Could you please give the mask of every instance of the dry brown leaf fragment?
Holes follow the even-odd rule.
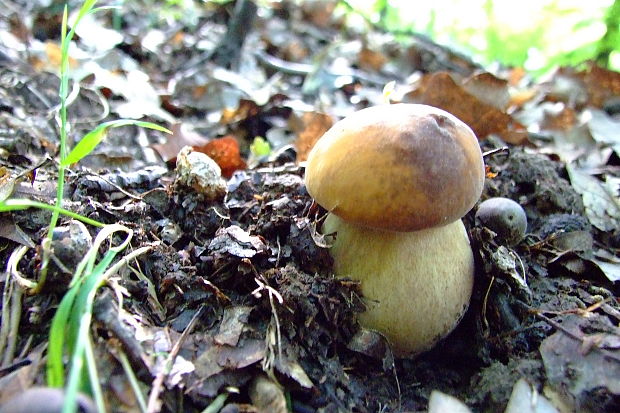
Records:
[[[581,108],[587,105],[602,108],[607,102],[615,97],[620,96],[620,73],[602,68],[591,62],[587,65],[586,69],[580,71],[569,67],[561,67],[554,74],[551,80],[547,84],[547,90],[546,100],[553,101],[561,101],[567,103],[570,107]]]
[[[506,142],[514,144],[524,144],[528,136],[525,129],[508,114],[482,101],[464,89],[461,85],[457,84],[453,77],[447,72],[438,72],[433,74],[425,75],[413,89],[405,95],[403,101],[410,103],[422,103],[440,108],[453,114],[471,127],[479,139],[483,139],[492,134],[497,134],[503,137]]]
[[[588,95],[590,104],[601,109],[609,98],[620,96],[620,73],[603,68],[600,67],[593,63],[590,63],[589,67],[584,71],[579,73],[581,76],[585,85]]]
[[[510,95],[507,81],[499,78],[488,72],[483,72],[471,76],[463,81],[462,87],[465,91],[479,99],[480,101],[488,104],[502,111],[506,110],[510,102]]]
[[[612,253],[602,249],[598,249],[594,251],[594,257],[592,260],[599,268],[608,279],[613,282],[620,281],[620,258]]]
[[[203,145],[207,143],[208,139],[201,135],[184,127],[183,123],[177,123],[170,127],[172,134],[167,136],[166,142],[162,144],[153,144],[152,146],[165,162],[169,162],[174,161],[181,149],[186,146],[190,146],[195,147]]]
[[[584,318],[577,315],[570,315],[562,319],[561,325],[563,329],[546,338],[541,344],[539,349],[543,362],[548,384],[552,388],[567,402],[571,411],[583,411],[582,407],[596,405],[600,411],[608,411],[611,406],[609,401],[614,400],[613,396],[620,394],[620,367],[618,350],[608,350],[602,349],[596,345],[597,338],[591,338],[592,334],[603,333],[618,336],[618,329],[602,316],[591,312],[590,317]]]
[[[334,0],[325,0],[323,1],[316,1],[302,2],[301,5],[302,12],[305,20],[309,21],[314,25],[320,28],[327,28],[333,25],[334,23],[333,13],[339,2]]]
[[[257,103],[251,100],[245,99],[241,99],[239,102],[238,107],[234,109],[224,109],[220,119],[220,123],[226,125],[244,120],[252,116],[257,116],[261,109]]]
[[[525,77],[527,73],[524,68],[520,67],[516,67],[511,69],[508,74],[508,81],[509,85],[513,86],[517,86],[523,79]]]
[[[7,215],[5,216],[0,216],[0,238],[4,238],[15,242],[22,245],[26,246],[30,248],[35,248],[36,244],[32,240],[13,220],[11,216]]]
[[[240,258],[251,258],[258,254],[262,254],[270,250],[260,237],[251,235],[247,232],[238,226],[233,225],[225,228],[221,228],[216,232],[215,236],[211,241],[208,247],[209,251],[219,254],[230,255]]]
[[[234,306],[225,308],[218,332],[214,338],[215,344],[224,345],[236,346],[247,323],[249,315],[253,308],[249,306]]]
[[[381,70],[388,60],[386,56],[379,52],[370,49],[365,47],[360,50],[358,57],[358,61],[360,68],[366,70],[373,71],[377,72]]]
[[[596,178],[578,169],[574,166],[569,164],[566,167],[572,186],[582,197],[586,211],[586,215],[592,225],[603,231],[611,231],[620,229],[620,200]]]
[[[288,413],[286,398],[282,389],[280,386],[266,376],[262,374],[254,378],[249,388],[249,394],[253,404],[260,413]]]
[[[317,112],[306,112],[300,117],[295,117],[291,122],[291,129],[297,134],[297,138],[295,145],[297,152],[297,162],[306,161],[308,154],[316,142],[334,123],[333,118],[329,115]]]
[[[564,106],[560,111],[556,113],[546,110],[544,113],[544,118],[542,124],[540,125],[542,130],[555,130],[568,131],[576,126],[578,116],[574,109],[567,106]]]
[[[523,105],[532,100],[540,93],[536,88],[528,88],[526,89],[516,90],[511,93],[509,105],[507,106],[512,107],[521,108]]]

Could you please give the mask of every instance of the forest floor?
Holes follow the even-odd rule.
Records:
[[[413,33],[402,43],[372,27],[347,28],[326,1],[297,5],[284,1],[267,10],[240,0],[237,7],[207,2],[173,19],[147,1],[127,2],[123,9],[97,13],[81,24],[69,68],[79,82],[68,110],[72,143],[101,122],[119,118],[146,119],[172,129],[172,135],[131,126],[113,129],[92,154],[67,170],[64,208],[106,224],[121,224],[134,231],[129,250],[148,249],[111,277],[96,297],[91,336],[109,411],[140,411],[122,360],[128,360],[145,395],[154,390],[153,382],[171,354],[178,355],[156,396],[165,412],[223,411],[364,412],[426,411],[433,389],[455,397],[476,412],[504,412],[514,388],[526,392],[528,402],[542,409],[543,399],[562,412],[620,412],[620,190],[620,74],[587,63],[578,68],[561,68],[544,80],[535,81],[520,69],[495,68],[492,73],[465,56]],[[365,308],[357,282],[334,277],[330,255],[319,239],[317,224],[323,214],[305,190],[303,161],[312,145],[337,119],[364,107],[386,102],[422,103],[440,107],[462,119],[474,130],[486,155],[487,177],[482,198],[509,197],[523,206],[528,219],[527,236],[509,247],[491,231],[474,223],[477,206],[463,218],[477,262],[472,302],[459,327],[430,351],[414,359],[395,359],[386,345],[361,341],[356,315]],[[58,66],[61,8],[37,6],[37,2],[9,1],[0,21],[0,148],[2,196],[54,203],[58,165]],[[45,358],[51,321],[75,269],[100,229],[63,217],[55,234],[47,281],[39,293],[23,290],[15,275],[36,281],[40,274],[43,241],[51,213],[35,208],[0,215],[0,255],[7,268],[2,274],[2,330],[14,332],[0,341],[0,404],[34,386],[45,386]],[[226,185],[207,194],[179,180],[175,162],[180,149],[188,145],[211,156],[220,165]]]

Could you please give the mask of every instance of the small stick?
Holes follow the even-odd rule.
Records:
[[[583,343],[584,341],[583,337],[571,331],[554,320],[546,316],[540,311],[535,309],[530,310],[538,317],[549,324],[556,329],[562,332],[573,339]],[[620,363],[620,357],[606,350],[596,346],[592,347],[597,351],[604,357],[617,362]]]
[[[499,147],[501,148],[496,148],[489,151],[487,151],[482,154],[483,158],[494,155],[498,153],[504,153],[509,154],[510,150],[510,148],[508,147]]]
[[[165,362],[164,367],[157,375],[154,380],[148,401],[147,408],[147,413],[156,413],[162,409],[158,404],[159,395],[163,388],[163,384],[166,377],[170,371],[183,343],[189,334],[191,333],[203,311],[204,307],[200,307],[200,309],[195,313],[190,322],[177,341],[171,350]]]

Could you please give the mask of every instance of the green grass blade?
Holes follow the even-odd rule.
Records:
[[[90,249],[79,264],[69,289],[63,298],[52,321],[48,351],[47,374],[48,385],[61,388],[64,384],[65,370],[63,364],[63,355],[66,348],[72,356],[71,371],[82,371],[83,361],[73,357],[83,356],[84,334],[88,339],[88,329],[92,315],[92,307],[96,291],[105,282],[106,271],[118,253],[127,247],[132,237],[133,231],[119,224],[114,224],[104,227],[99,233]],[[126,237],[118,246],[110,246],[102,259],[95,265],[95,261],[99,248],[104,241],[111,238],[116,232],[126,232]],[[73,380],[79,385],[79,376],[71,376]]]
[[[118,120],[110,121],[99,125],[93,130],[86,134],[75,146],[68,156],[61,161],[61,166],[67,166],[78,162],[93,151],[96,147],[105,137],[109,128],[131,125],[157,130],[168,133],[172,133],[169,130],[159,125],[149,122],[126,119],[120,119]]]
[[[6,212],[27,209],[33,207],[49,210],[83,222],[96,227],[102,228],[106,225],[100,222],[76,213],[57,206],[27,199],[20,199],[16,198],[14,199],[10,199],[0,202],[0,212]]]
[[[78,142],[67,156],[61,162],[61,166],[67,166],[78,162],[94,150],[97,145],[104,139],[107,133],[107,127],[103,124],[88,133]]]
[[[65,341],[65,334],[68,322],[78,289],[79,288],[71,288],[64,296],[54,316],[50,330],[49,341],[47,355],[47,384],[51,387],[63,387],[65,374],[63,362],[63,352]]]
[[[145,396],[140,386],[140,383],[125,353],[120,348],[118,351],[118,357],[120,361],[126,376],[132,389],[134,394],[141,413],[147,413],[147,401]]]
[[[77,336],[77,330],[79,327],[79,314],[80,316],[78,301],[82,295],[82,285],[76,284],[69,290],[65,294],[53,318],[50,333],[48,349],[47,376],[47,382],[50,387],[62,387],[64,384],[64,377],[63,352],[66,343],[70,353],[75,347],[75,340]],[[108,257],[107,264],[113,259],[116,251],[112,257]]]
[[[88,378],[91,385],[92,392],[95,403],[99,412],[104,412],[106,411],[102,387],[101,386],[93,347],[93,343],[91,337],[88,337],[88,341],[85,350],[85,356],[88,373]]]
[[[93,395],[100,410],[104,409],[102,393],[96,371],[95,359],[89,334],[92,317],[92,310],[97,290],[105,282],[111,264],[119,252],[126,248],[131,240],[133,231],[128,228],[118,224],[113,224],[105,227],[100,231],[89,251],[79,264],[70,288],[55,315],[52,325],[53,329],[49,336],[51,342],[53,333],[54,345],[52,349],[53,361],[48,366],[48,378],[52,384],[62,383],[64,372],[62,362],[64,349],[70,356],[69,371],[65,389],[65,400],[62,411],[69,413],[75,412],[78,393],[82,391]],[[95,264],[97,253],[101,244],[119,232],[126,232],[126,238],[118,245],[109,247],[102,259]]]
[[[86,347],[89,342],[89,331],[92,318],[92,310],[95,294],[104,281],[105,271],[118,253],[113,248],[107,251],[104,257],[95,267],[91,273],[86,275],[83,284],[79,286],[79,292],[74,303],[74,307],[70,316],[69,324],[67,333],[69,351],[71,354],[69,376],[67,382],[63,412],[74,412],[76,407],[77,396],[80,390],[83,390],[83,384],[81,379],[86,365]],[[98,383],[92,383],[94,387]]]

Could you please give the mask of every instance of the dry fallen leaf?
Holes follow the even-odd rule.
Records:
[[[238,343],[242,333],[248,322],[248,318],[253,308],[249,306],[238,306],[225,307],[218,333],[214,337],[215,344],[224,345],[236,346]]]
[[[358,55],[358,63],[361,69],[377,72],[381,70],[388,60],[386,56],[379,52],[370,49],[366,47],[361,49]]]
[[[510,102],[510,95],[507,81],[499,78],[488,72],[484,72],[473,75],[464,80],[462,85],[463,89],[483,102],[488,104],[502,111],[506,110]]]
[[[592,136],[595,141],[602,144],[607,145],[613,149],[617,156],[620,156],[620,119],[613,118],[608,115],[604,111],[596,109],[591,109],[587,111],[590,116],[590,120],[586,123]]]
[[[590,261],[594,262],[610,281],[613,282],[620,281],[620,258],[603,249],[597,249],[594,253],[594,258]]]
[[[560,413],[549,400],[537,392],[536,386],[535,386],[528,382],[525,378],[520,378],[514,386],[508,404],[504,413]]]
[[[4,201],[10,197],[13,194],[15,185],[15,179],[13,179],[9,170],[4,166],[0,166],[0,201]]]
[[[315,25],[322,28],[327,28],[334,24],[333,13],[339,2],[334,0],[325,0],[323,1],[318,1],[302,2],[301,4],[302,12],[305,18]]]
[[[306,161],[308,154],[316,142],[334,123],[333,118],[327,114],[315,112],[306,112],[300,117],[291,116],[291,128],[297,135],[295,146],[297,150],[297,162]]]
[[[281,387],[264,375],[256,376],[249,387],[249,395],[253,405],[257,408],[259,412],[288,413],[286,397]]]
[[[575,127],[577,123],[577,114],[575,110],[569,107],[565,106],[557,112],[545,111],[544,114],[544,118],[542,124],[540,125],[541,129],[545,130],[560,131],[567,131]]]
[[[2,215],[4,216],[0,216],[0,238],[4,238],[15,242],[22,245],[26,246],[30,248],[35,248],[36,246],[32,240],[13,220],[11,216],[7,215]]]
[[[216,232],[215,236],[211,241],[208,247],[209,251],[219,254],[230,255],[241,258],[251,258],[258,254],[262,254],[270,249],[268,248],[260,237],[251,235],[247,232],[238,226],[233,225],[225,228],[221,228]]]
[[[50,41],[46,41],[43,46],[43,50],[34,50],[29,58],[29,62],[36,71],[46,71],[56,72],[59,70],[61,61],[61,52],[60,45]],[[69,65],[70,69],[75,69],[78,65],[77,60],[69,56]]]
[[[575,315],[570,315],[562,320],[563,331],[558,331],[544,340],[539,349],[543,361],[548,383],[568,405],[569,411],[581,411],[599,397],[602,400],[611,395],[620,394],[620,365],[617,358],[620,354],[618,350],[613,351],[607,350],[606,354],[594,349],[588,352],[583,352],[583,346],[591,339],[588,337],[599,332],[590,330],[596,325],[604,326],[609,333],[604,334],[617,336],[618,332],[603,316],[592,313],[588,319]],[[596,317],[597,324],[591,321]],[[565,332],[570,332],[571,337]]]
[[[569,164],[566,166],[570,179],[572,185],[575,189],[582,197],[587,216],[592,225],[603,231],[610,231],[620,229],[620,200],[611,193],[605,185],[594,177],[584,172]]]
[[[524,68],[518,67],[510,70],[508,74],[508,81],[511,86],[517,86],[523,79],[526,75],[527,73]]]
[[[209,336],[204,343],[204,351],[194,360],[195,368],[195,374],[199,380],[203,380],[227,370],[234,370],[243,368],[253,364],[263,359],[266,351],[264,341],[256,339],[242,339],[236,346],[222,345],[217,345]]]
[[[208,143],[208,139],[197,133],[184,127],[183,123],[176,123],[170,127],[172,134],[167,136],[166,142],[162,144],[154,144],[153,147],[165,162],[173,162],[181,149],[186,146],[199,147]]]
[[[585,70],[579,71],[569,67],[563,67],[558,69],[554,74],[551,80],[547,84],[547,94],[546,99],[550,101],[561,101],[567,103],[570,107],[580,108],[587,105],[602,108],[608,100],[620,95],[620,73],[601,68],[591,62]]]
[[[413,90],[404,96],[403,102],[428,104],[445,110],[453,114],[471,127],[479,139],[483,139],[492,134],[498,134],[507,142],[513,144],[522,144],[526,142],[527,136],[525,129],[508,114],[482,101],[457,84],[451,75],[446,72],[438,72],[433,74],[426,75],[415,85]]]
[[[240,99],[237,109],[224,109],[220,119],[220,123],[228,125],[234,122],[238,122],[240,121],[256,115],[260,112],[260,108],[258,104],[252,100],[244,99]]]
[[[592,62],[587,69],[579,73],[583,80],[589,97],[589,103],[593,106],[600,108],[605,104],[608,99],[620,95],[620,73],[609,70],[599,67]]]

